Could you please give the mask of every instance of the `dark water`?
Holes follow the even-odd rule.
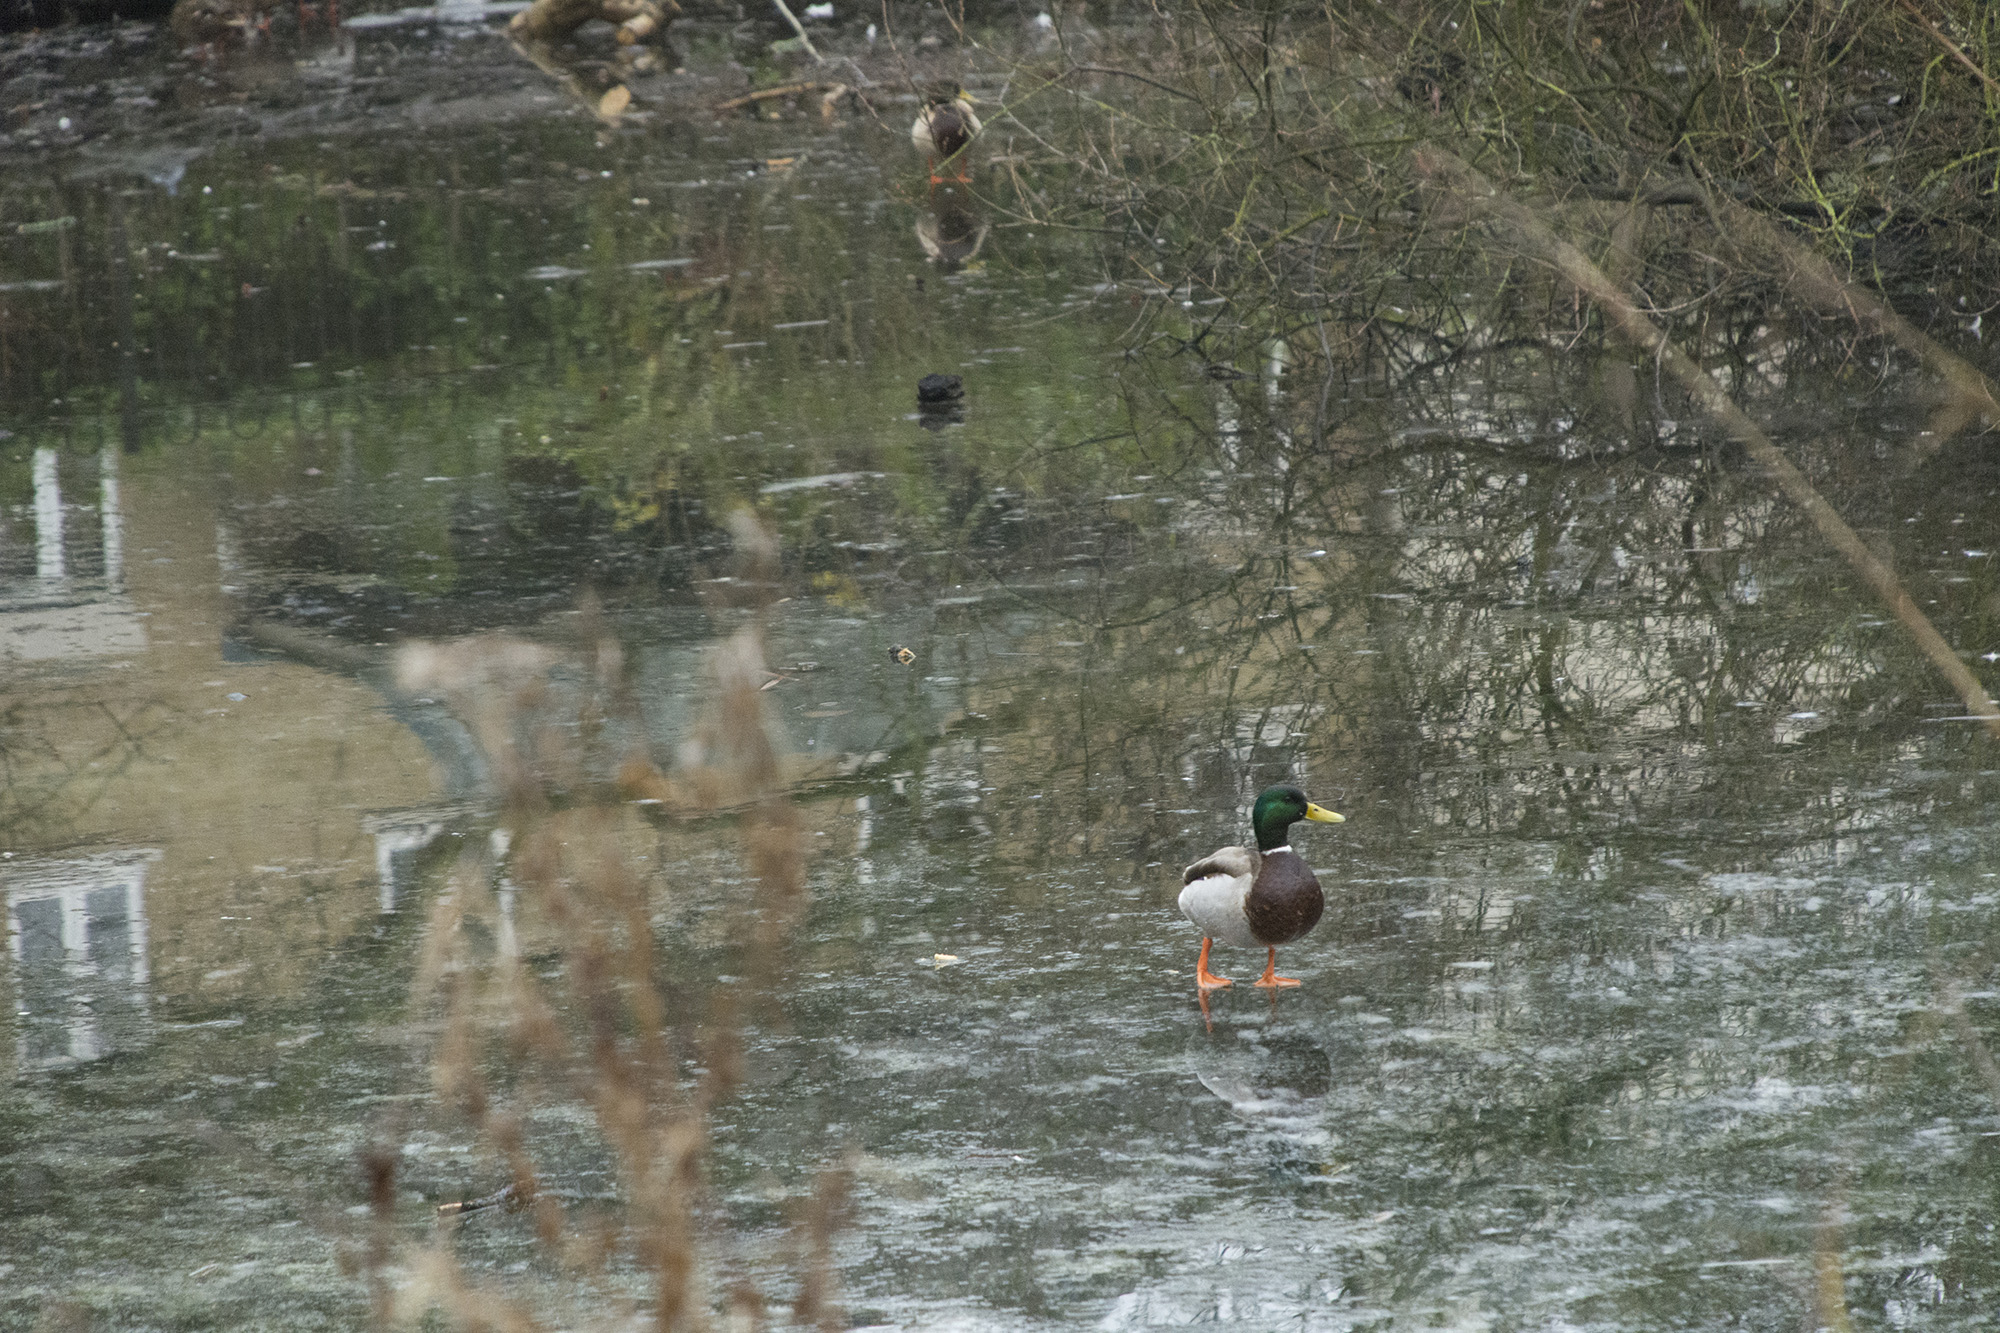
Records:
[[[636,702],[612,727],[674,767],[698,758],[717,644],[744,624],[728,515],[748,506],[780,542],[765,699],[812,856],[776,1004],[752,1009],[742,1090],[716,1109],[702,1237],[712,1296],[745,1275],[788,1300],[790,1223],[816,1172],[853,1151],[856,1193],[835,1253],[847,1320],[914,1329],[1234,1323],[1263,1328],[1991,1327],[1996,1303],[1992,936],[1999,900],[1992,749],[1859,582],[1741,461],[1654,402],[1614,411],[1582,355],[1516,353],[1411,383],[1338,386],[1323,443],[1299,430],[1321,386],[1126,351],[1160,292],[1110,285],[1103,239],[1048,233],[955,190],[933,197],[889,123],[725,120],[609,133],[560,115],[381,140],[274,135],[211,147],[166,188],[124,165],[7,170],[7,218],[41,223],[2,255],[0,816],[10,928],[0,1094],[0,1324],[118,1327],[353,1327],[368,1319],[366,1144],[398,1145],[397,1282],[431,1235],[433,1204],[497,1189],[506,1169],[432,1091],[437,1015],[422,981],[462,848],[506,849],[493,772],[462,705],[394,682],[398,645],[503,631],[561,657],[599,628],[621,648]],[[1975,668],[2000,647],[1998,476],[1976,441],[1913,459],[1920,386],[1805,370],[1740,385]],[[1349,821],[1298,835],[1334,895],[1326,922],[1282,960],[1306,984],[1274,998],[1241,985],[1196,1005],[1193,931],[1172,908],[1182,864],[1244,834],[1249,798],[1274,780],[1295,780]],[[627,804],[611,838],[645,883],[664,990],[691,1042],[758,965],[733,927],[752,891],[733,820]],[[553,1327],[601,1326],[647,1293],[618,1263],[587,1281],[547,1255],[526,1217],[491,1212],[441,1242]],[[581,1099],[550,1088],[521,1098],[545,1188],[580,1212],[621,1198],[617,1166]],[[532,969],[561,969],[563,928],[511,889],[496,920]],[[917,412],[917,378],[962,375],[963,419]],[[923,228],[977,249],[963,265],[927,257]],[[1261,960],[1223,949],[1217,966],[1245,982]],[[576,717],[561,670],[547,715]]]

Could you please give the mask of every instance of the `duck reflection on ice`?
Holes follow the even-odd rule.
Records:
[[[12,862],[0,875],[6,893],[10,950],[17,989],[17,1057],[19,1073],[60,1069],[140,1046],[146,1039],[149,976],[144,878],[158,851],[139,849],[57,860]]]
[[[436,810],[397,811],[364,816],[362,828],[374,837],[380,913],[387,914],[395,912],[405,892],[416,880],[418,856],[433,844],[463,812],[455,808]]]
[[[1187,1057],[1198,1082],[1254,1130],[1249,1144],[1262,1150],[1266,1166],[1280,1176],[1320,1182],[1334,1175],[1329,1154],[1336,1140],[1327,1125],[1327,1100],[1332,1088],[1333,1062],[1326,1048],[1308,1031],[1290,1024],[1246,1025],[1226,1020],[1220,1030],[1208,1030],[1191,1040]]]
[[[947,188],[933,196],[915,226],[915,233],[927,260],[938,265],[940,272],[947,274],[955,273],[977,256],[990,230],[990,223],[962,191]]]

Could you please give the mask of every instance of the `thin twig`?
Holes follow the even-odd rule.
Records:
[[[1899,0],[1900,4],[1937,43],[1954,57],[1986,85],[1989,91],[2000,94],[2000,83],[1990,76],[1959,47],[1941,32],[1929,18],[1920,11],[1912,0]]]
[[[775,5],[796,33],[804,48],[813,58],[816,63],[825,63],[824,57],[818,52],[800,21],[789,7],[785,0],[772,0]]]
[[[716,104],[715,111],[719,113],[739,109],[763,100],[794,96],[809,92],[819,92],[846,86],[838,83],[808,80],[762,89]]]
[[[1176,97],[1202,105],[1200,99],[1189,93],[1147,76],[1131,71],[1092,64],[1075,64],[1070,67],[1072,72],[1096,73],[1132,79],[1149,85]]]

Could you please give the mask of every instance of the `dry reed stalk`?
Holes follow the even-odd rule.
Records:
[[[469,852],[429,911],[412,1003],[443,1007],[431,1068],[436,1100],[480,1134],[507,1168],[508,1186],[478,1204],[505,1202],[509,1213],[532,1207],[540,1240],[564,1265],[599,1273],[622,1251],[647,1276],[655,1327],[699,1333],[712,1322],[700,1239],[711,1109],[742,1081],[743,1009],[731,996],[718,997],[698,1053],[707,1070],[691,1092],[679,1083],[649,884],[620,853],[621,803],[637,789],[743,808],[744,855],[757,880],[750,902],[733,904],[753,979],[774,1004],[789,933],[806,899],[803,839],[764,718],[762,627],[756,619],[719,641],[715,652],[716,702],[702,735],[702,768],[690,779],[670,780],[639,747],[614,764],[596,751],[619,724],[644,735],[621,652],[588,602],[580,621],[586,648],[580,726],[565,730],[545,716],[556,653],[499,635],[447,645],[410,645],[398,659],[403,688],[447,698],[476,735],[502,799],[508,891],[535,903],[561,939],[562,972],[553,994],[526,966],[507,921],[490,960],[471,955],[466,924],[494,913],[493,877],[502,869]],[[617,1163],[624,1218],[574,1219],[546,1189],[528,1138],[532,1083],[499,1097],[485,1071],[499,1057],[544,1074],[555,1089],[579,1089]],[[408,1282],[391,1291],[395,1153],[385,1147],[366,1158],[377,1218],[366,1261],[378,1323],[409,1322],[438,1307],[462,1328],[534,1328],[525,1310],[466,1278],[442,1238],[408,1261]],[[832,1247],[845,1193],[844,1174],[822,1177],[810,1214],[802,1290],[816,1291],[814,1310],[832,1311]],[[739,515],[736,532],[744,592],[753,607],[769,602],[778,571],[776,545],[755,521]],[[727,1296],[728,1307],[762,1321],[763,1299],[740,1285]],[[444,1237],[470,1209],[449,1209]],[[618,769],[614,784],[592,777],[609,766]]]
[[[386,1144],[375,1143],[363,1151],[360,1162],[368,1189],[370,1216],[369,1239],[364,1261],[369,1287],[371,1311],[377,1327],[387,1327],[393,1306],[393,1295],[387,1279],[387,1269],[394,1245],[394,1212],[396,1200],[396,1152]]]
[[[814,1327],[825,1333],[838,1333],[848,1325],[837,1297],[837,1275],[833,1252],[834,1239],[845,1222],[845,1213],[853,1182],[853,1153],[844,1164],[822,1171],[798,1229],[805,1253],[805,1267],[794,1303],[793,1322]]]
[[[1852,1333],[1853,1327],[1845,1291],[1843,1255],[1849,1193],[1846,1169],[1844,1165],[1829,1187],[1813,1230],[1811,1305],[1815,1328],[1832,1333]]]
[[[406,1284],[396,1293],[393,1315],[397,1323],[416,1324],[433,1308],[445,1310],[452,1325],[466,1333],[536,1333],[538,1326],[524,1309],[467,1280],[457,1262],[446,1248],[435,1244],[422,1249],[413,1259]]]

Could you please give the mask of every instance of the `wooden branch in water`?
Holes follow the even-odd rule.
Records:
[[[717,104],[714,110],[718,113],[740,109],[764,100],[791,97],[813,92],[821,92],[836,95],[851,90],[844,83],[808,80],[761,89]]]
[[[1727,225],[1723,239],[1740,249],[1761,249],[1778,260],[1792,292],[1824,314],[1849,318],[1868,332],[1891,339],[1946,382],[1954,399],[1935,426],[1925,452],[1933,452],[1973,418],[2000,423],[2000,393],[1983,373],[1902,317],[1877,293],[1840,275],[1827,260],[1757,211],[1726,194],[1708,191],[1695,182],[1672,182],[1634,187],[1587,187],[1584,192],[1593,199],[1630,201],[1650,205],[1703,205]]]
[[[499,1190],[477,1199],[439,1204],[435,1210],[439,1217],[460,1216],[503,1204],[508,1212],[523,1211],[532,1201],[532,1196],[521,1190],[516,1184],[510,1183]]]
[[[1717,199],[1718,216],[1728,224],[1729,239],[1739,245],[1748,242],[1778,257],[1794,290],[1821,312],[1850,317],[1862,328],[1893,340],[1946,382],[1954,395],[1957,420],[1949,432],[1934,434],[1930,446],[1932,452],[1973,417],[2000,422],[2000,396],[1984,374],[1903,318],[1878,294],[1841,277],[1826,260],[1760,214],[1730,199]]]
[[[1520,253],[1548,264],[1603,310],[1614,329],[1667,370],[1710,417],[1736,439],[1788,497],[1806,513],[1820,533],[1880,597],[1938,671],[1953,685],[1970,714],[1982,719],[1989,734],[2000,739],[2000,708],[1893,575],[1766,433],[1591,260],[1521,204],[1499,193],[1485,176],[1450,152],[1426,145],[1413,154],[1418,173],[1447,190],[1474,217],[1492,224]]]
[[[591,90],[551,42],[510,34],[510,40],[515,49],[555,80],[579,103],[607,124],[614,124],[632,100],[629,89],[621,83],[601,92]]]

